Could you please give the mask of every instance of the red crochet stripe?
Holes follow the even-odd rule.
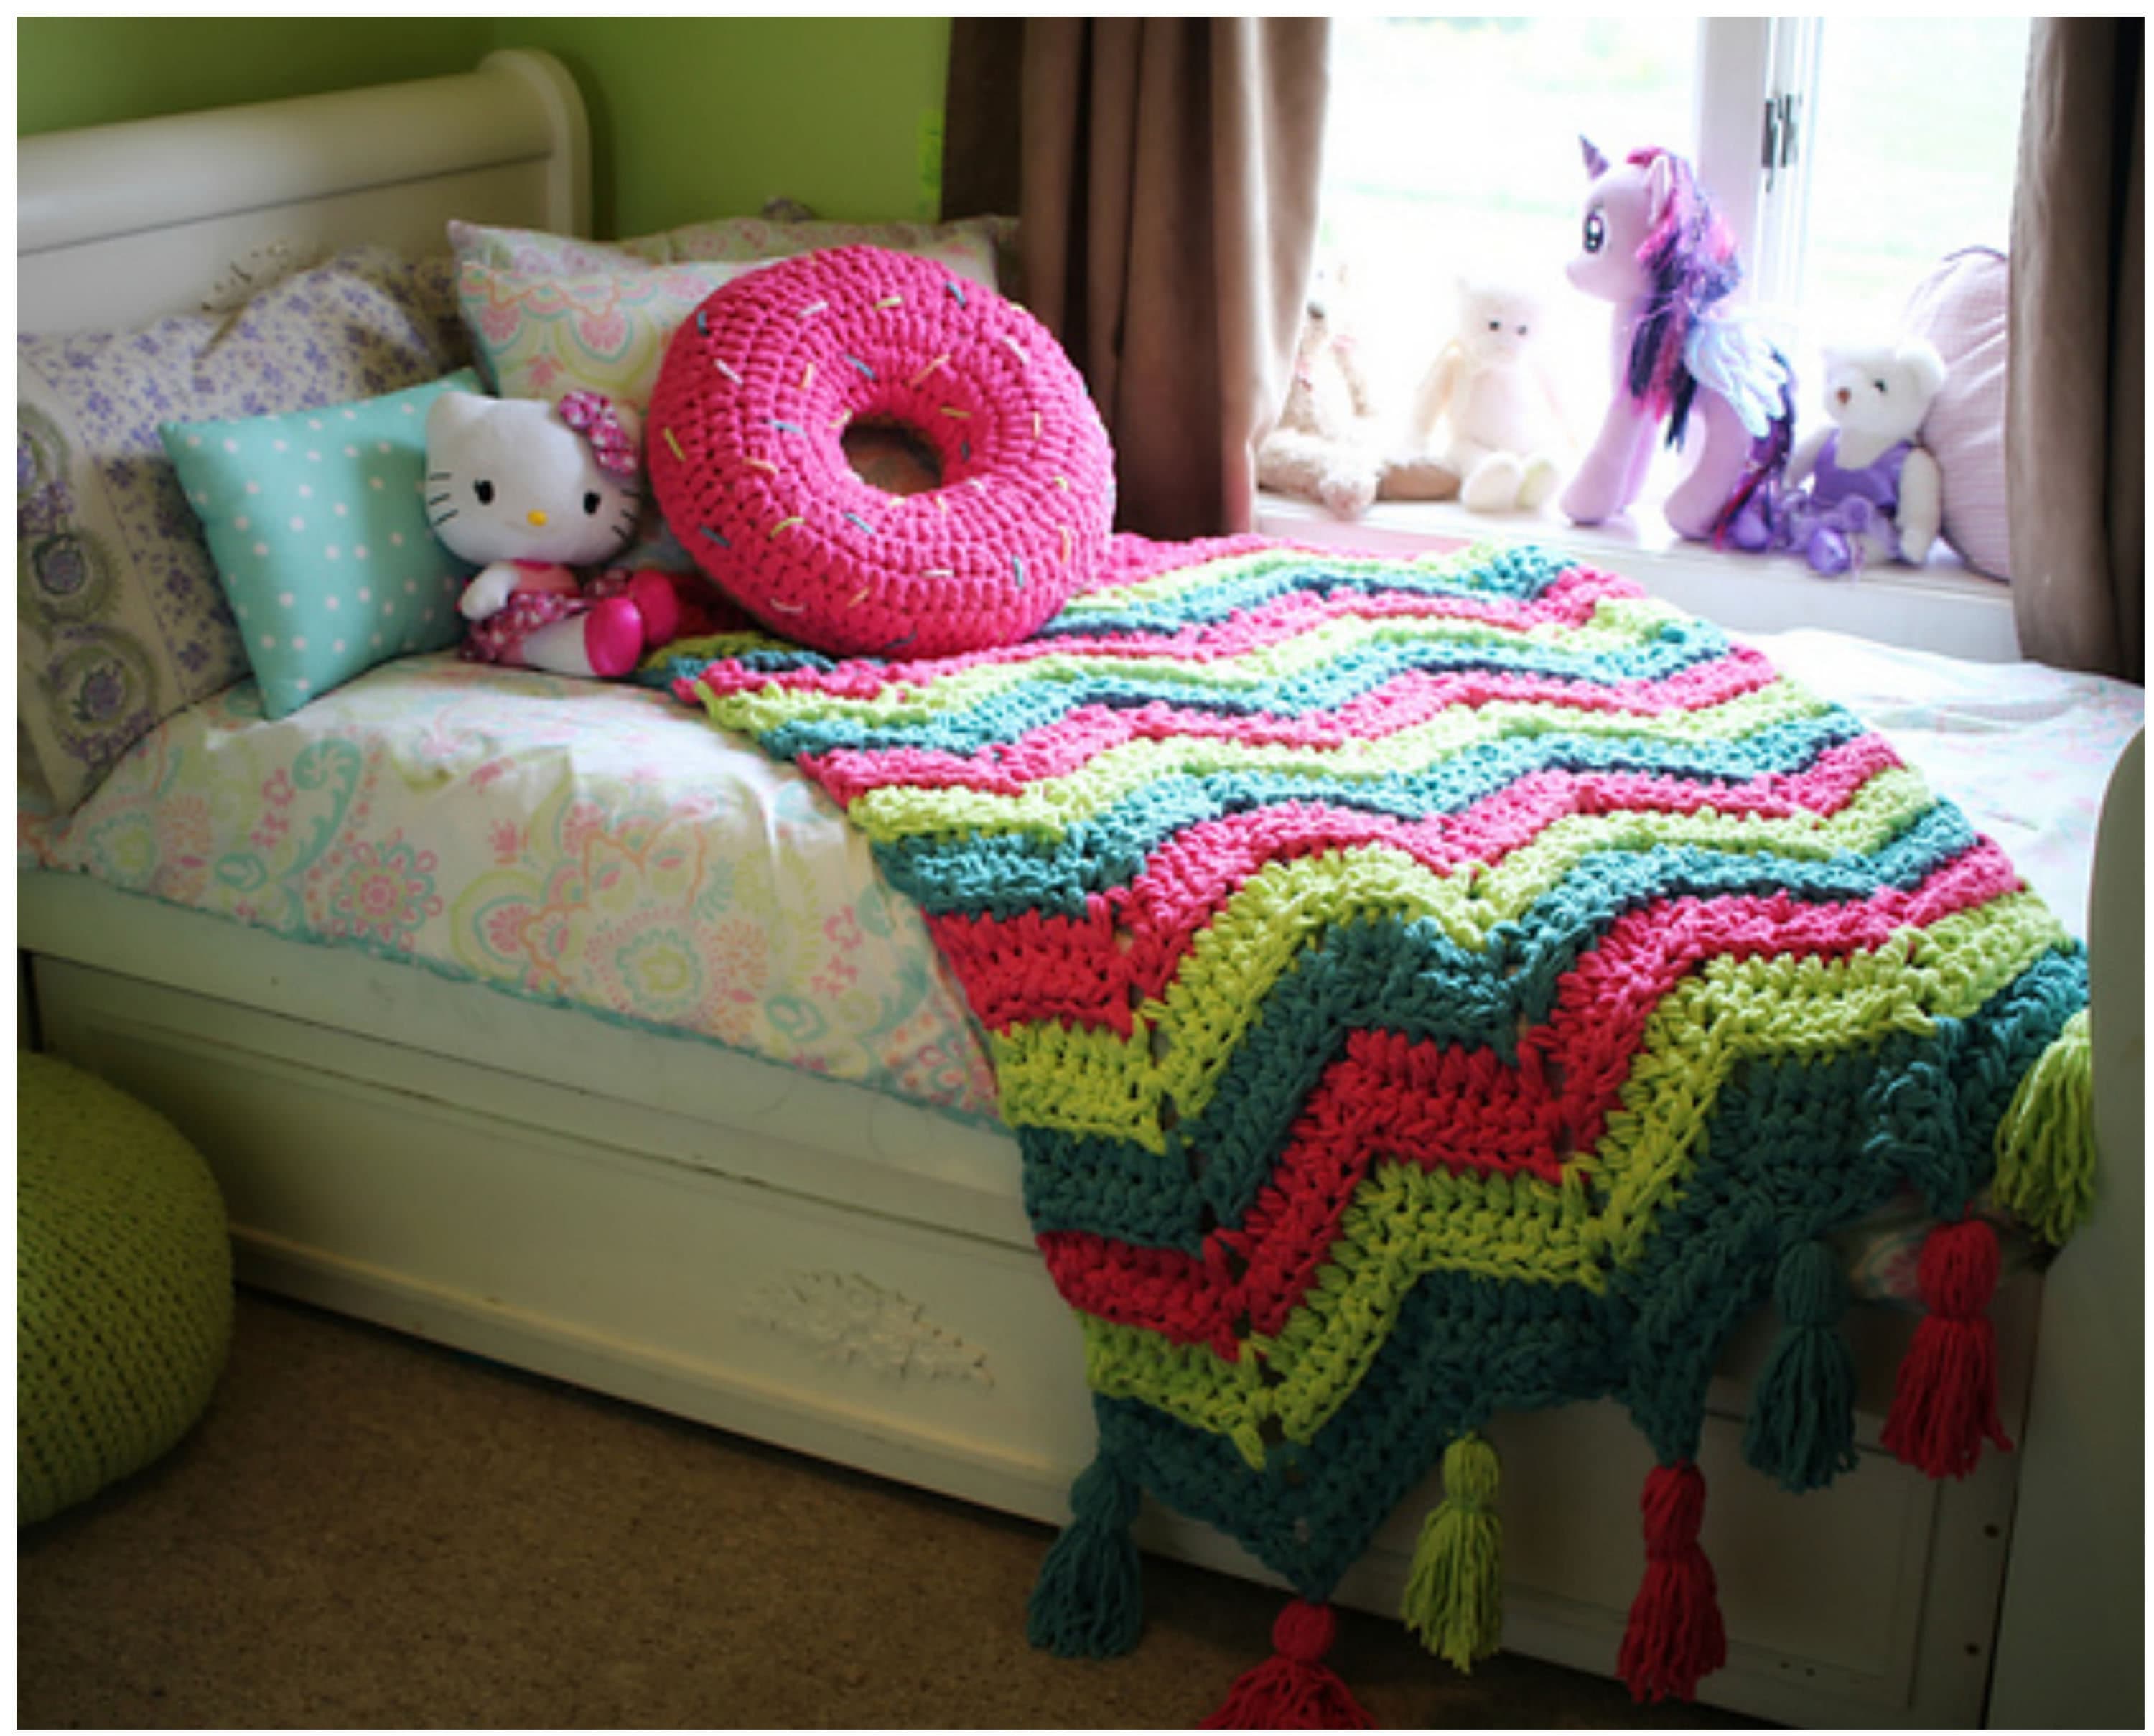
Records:
[[[720,697],[768,689],[856,699],[875,697],[887,686],[922,688],[945,677],[983,664],[1006,669],[1044,658],[1079,655],[1126,662],[1202,662],[1249,653],[1293,639],[1327,620],[1355,617],[1366,620],[1422,619],[1473,622],[1523,633],[1539,625],[1584,625],[1600,600],[1640,595],[1631,582],[1589,568],[1572,566],[1532,601],[1470,595],[1341,590],[1325,595],[1309,590],[1294,590],[1215,622],[1200,622],[1167,634],[1138,631],[1037,638],[997,649],[891,663],[849,659],[833,668],[762,671],[723,660],[675,683],[676,696],[694,705],[707,693]]]
[[[1111,1321],[1155,1330],[1179,1342],[1206,1343],[1229,1361],[1239,1356],[1238,1320],[1258,1335],[1278,1334],[1327,1259],[1350,1197],[1379,1158],[1560,1181],[1564,1157],[1597,1144],[1638,1051],[1648,1019],[1674,986],[1703,959],[1766,957],[1842,957],[1881,945],[1891,934],[1985,902],[2019,882],[2003,853],[1986,841],[1939,869],[1912,893],[1889,887],[1854,904],[1807,905],[1784,895],[1662,901],[1626,916],[1561,978],[1552,1015],[1523,1037],[1515,1068],[1490,1051],[1411,1040],[1398,1032],[1356,1030],[1305,1102],[1280,1159],[1240,1225],[1212,1231],[1200,1257],[1071,1230],[1044,1233],[1038,1239],[1058,1289],[1070,1305]]]
[[[1429,722],[1447,710],[1503,702],[1562,706],[1582,712],[1698,713],[1774,683],[1778,674],[1759,652],[1738,647],[1726,656],[1667,677],[1610,682],[1512,671],[1408,671],[1337,708],[1302,716],[1232,716],[1161,701],[1137,708],[1083,706],[1038,730],[968,754],[911,747],[881,749],[844,748],[800,758],[801,767],[845,804],[872,790],[889,787],[963,788],[1014,797],[1034,782],[1069,774],[1102,753],[1133,740],[1220,739],[1327,751],[1376,742]]]
[[[931,932],[964,984],[973,1013],[993,1029],[1033,1018],[1062,1017],[1129,1034],[1134,1002],[1161,995],[1192,943],[1240,887],[1269,862],[1376,844],[1396,848],[1437,876],[1474,862],[1492,866],[1564,817],[1607,812],[1717,813],[1772,818],[1837,814],[1873,776],[1901,763],[1884,738],[1869,734],[1828,749],[1801,773],[1766,774],[1744,784],[1702,783],[1664,774],[1552,769],[1529,774],[1459,812],[1411,822],[1314,802],[1274,807],[1195,825],[1162,843],[1130,885],[1091,896],[1082,920],[1029,910],[1008,918],[954,914],[929,918]]]

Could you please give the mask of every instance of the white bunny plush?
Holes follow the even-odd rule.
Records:
[[[577,570],[598,566],[625,547],[635,534],[642,496],[635,415],[594,392],[571,393],[557,405],[450,391],[435,400],[427,418],[426,501],[434,534],[457,556],[483,564],[462,593],[459,608],[469,625],[463,651],[469,658],[582,677],[614,677],[634,671],[648,651],[679,636],[702,582],[688,575],[653,570],[602,572],[586,583]]]

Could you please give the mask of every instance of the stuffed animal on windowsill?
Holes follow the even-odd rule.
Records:
[[[1425,374],[1409,416],[1407,441],[1416,450],[1433,447],[1439,423],[1448,424],[1440,462],[1459,475],[1461,503],[1479,512],[1534,510],[1551,495],[1560,477],[1554,452],[1564,421],[1560,401],[1543,365],[1535,341],[1545,313],[1540,297],[1519,286],[1461,278],[1457,285],[1459,315],[1457,332]]]
[[[712,631],[722,624],[723,606],[701,577],[653,569],[601,571],[586,580],[579,574],[620,553],[635,534],[643,495],[635,416],[595,392],[570,393],[557,405],[450,391],[434,401],[426,423],[426,507],[434,533],[453,554],[482,566],[463,590],[458,606],[468,625],[462,651],[466,658],[579,677],[615,677],[632,672],[651,650],[689,633]]]
[[[1895,344],[1824,350],[1825,411],[1833,425],[1799,442],[1787,469],[1784,488],[1770,508],[1772,545],[1797,551],[1820,574],[1840,575],[1882,560],[1923,564],[1940,531],[1943,482],[1937,461],[1918,443],[1918,432],[1947,375],[1940,352],[1925,339],[1907,339]]]
[[[1562,495],[1562,510],[1577,524],[1599,524],[1626,511],[1642,493],[1659,440],[1685,454],[1686,470],[1661,506],[1667,524],[1686,539],[1747,542],[1742,515],[1782,475],[1794,433],[1794,383],[1784,358],[1762,330],[1727,310],[1727,301],[1742,278],[1734,239],[1686,160],[1658,147],[1643,148],[1614,163],[1588,140],[1580,140],[1590,182],[1580,222],[1580,248],[1565,269],[1573,285],[1614,305],[1610,331],[1614,391],[1600,429]]]
[[[1432,458],[1389,452],[1353,335],[1342,329],[1330,280],[1319,276],[1305,307],[1292,378],[1278,421],[1258,446],[1258,482],[1263,488],[1315,502],[1340,518],[1358,518],[1377,499],[1438,500],[1452,498],[1458,491],[1457,472]]]

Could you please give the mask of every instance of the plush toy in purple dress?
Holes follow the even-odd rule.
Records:
[[[1902,467],[1914,448],[1912,442],[1900,442],[1864,467],[1843,469],[1837,462],[1839,437],[1836,431],[1820,450],[1808,490],[1794,492],[1787,500],[1780,537],[1784,545],[1804,554],[1815,571],[1831,575],[1844,574],[1860,564],[1873,546],[1880,559],[1898,559],[1901,546],[1896,526]]]
[[[1942,358],[1927,340],[1913,340],[1896,345],[1825,350],[1825,401],[1831,426],[1804,437],[1788,466],[1784,482],[1758,503],[1769,545],[1796,551],[1822,574],[1843,575],[1878,561],[1922,564],[1940,529],[1942,477],[1935,458],[1918,443],[1919,430],[1946,373]]]

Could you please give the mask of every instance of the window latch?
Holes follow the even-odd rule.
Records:
[[[1767,98],[1764,105],[1761,166],[1765,171],[1767,189],[1771,190],[1777,171],[1792,166],[1798,159],[1799,94],[1785,93]]]

